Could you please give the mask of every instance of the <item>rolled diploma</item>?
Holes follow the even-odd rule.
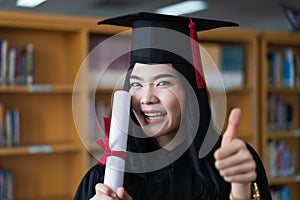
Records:
[[[111,124],[109,136],[109,142],[111,150],[122,151],[126,152],[128,133],[129,115],[130,107],[130,103],[131,97],[129,93],[125,91],[116,91],[114,94],[112,112]],[[118,187],[122,187],[123,183],[125,167],[125,161],[119,157],[113,156],[109,156],[107,159],[104,180],[104,184],[108,186],[115,191]]]

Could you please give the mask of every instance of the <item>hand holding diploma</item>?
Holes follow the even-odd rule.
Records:
[[[116,191],[113,190],[107,186],[101,183],[98,183],[95,187],[96,194],[89,200],[114,200],[117,198],[120,200],[132,200],[132,197],[125,191],[123,187],[119,187]]]
[[[218,170],[220,174],[226,182],[231,182],[232,190],[232,195],[237,198],[246,199],[250,199],[251,193],[251,182],[255,180],[257,175],[256,172],[256,165],[254,160],[250,152],[247,148],[245,143],[241,140],[237,138],[237,132],[239,121],[241,114],[241,109],[236,108],[231,111],[228,123],[228,126],[223,136],[221,146],[214,154],[215,160],[216,158],[215,165]]]

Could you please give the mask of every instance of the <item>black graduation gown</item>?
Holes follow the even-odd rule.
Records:
[[[206,157],[201,159],[202,163],[208,167],[208,173],[212,173],[218,183],[215,183],[209,179],[205,183],[198,178],[197,177],[191,163],[188,152],[186,152],[178,159],[171,164],[159,170],[142,174],[130,173],[125,173],[124,182],[124,189],[132,196],[134,200],[166,200],[181,200],[185,199],[190,200],[195,200],[204,199],[202,200],[217,199],[224,200],[229,199],[229,195],[231,187],[230,183],[225,182],[214,166],[214,160],[213,153],[220,145],[220,139],[215,147]],[[95,185],[98,183],[103,183],[104,178],[105,166],[94,165],[87,173],[82,180],[75,195],[75,200],[86,200],[94,196],[95,192]],[[248,148],[252,154],[257,166],[256,170],[257,172],[257,177],[256,181],[260,190],[261,195],[261,199],[267,200],[271,199],[269,187],[264,168],[257,154],[251,146],[247,145]],[[162,156],[168,156],[168,151]]]

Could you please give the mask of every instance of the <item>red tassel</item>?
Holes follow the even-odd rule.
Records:
[[[104,115],[103,114],[104,125],[104,129],[106,138],[109,138],[110,124],[110,118],[108,116]]]
[[[192,52],[193,64],[194,64],[197,87],[198,88],[204,88],[206,85],[205,81],[203,77],[204,76],[202,64],[201,60],[200,51],[198,45],[197,34],[195,26],[195,23],[193,22],[191,16],[190,18],[189,28],[190,30],[190,37]]]

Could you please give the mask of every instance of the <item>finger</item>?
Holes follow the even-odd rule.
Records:
[[[233,183],[231,182],[238,183],[249,183],[255,181],[255,180],[257,176],[256,171],[250,171],[252,172],[242,174],[238,174],[233,176],[227,176],[223,177],[225,181],[229,182]]]
[[[244,162],[238,165],[236,165],[223,169],[219,170],[220,175],[223,177],[233,176],[241,174],[249,173],[255,171],[256,167],[256,165],[254,161],[246,161],[248,162]]]
[[[113,198],[109,196],[102,194],[98,194],[94,195],[91,199],[88,200],[114,200],[117,198]]]
[[[223,146],[229,144],[235,137],[236,139],[237,131],[237,130],[241,114],[241,109],[239,108],[234,108],[231,112],[230,114],[227,128],[224,134],[223,133],[222,145],[221,143],[222,148]]]
[[[96,190],[96,194],[102,194],[115,198],[117,197],[117,195],[112,189],[105,185],[101,183],[97,183],[99,184],[96,184],[95,189]]]
[[[245,142],[239,139],[236,139],[232,141],[231,144],[218,149],[215,151],[214,156],[216,160],[217,161],[225,159],[235,155],[235,154],[239,154],[237,153],[242,152],[247,154],[241,154],[242,156],[246,155],[250,155],[247,148]],[[237,157],[234,157],[238,160],[241,160]]]
[[[119,187],[117,190],[117,195],[119,199],[124,200],[132,200],[132,197],[127,193],[123,187]]]

